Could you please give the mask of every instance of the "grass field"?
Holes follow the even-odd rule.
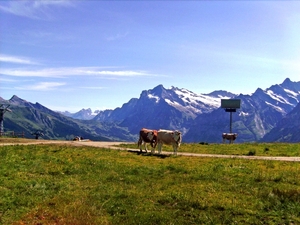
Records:
[[[182,143],[178,151],[179,152],[195,153],[204,154],[213,154],[236,155],[242,155],[273,156],[287,156],[300,157],[300,144],[280,143],[256,143],[234,144],[207,144],[191,143],[193,144],[186,143]],[[132,143],[128,144],[122,144],[118,146],[121,146],[127,148],[137,149],[138,148],[136,143]],[[163,151],[167,151],[171,152],[173,151],[172,146],[163,145]],[[152,149],[148,143],[148,147],[149,153]],[[157,148],[156,151],[157,154]]]
[[[0,224],[147,224],[300,224],[300,164],[296,162],[289,162],[237,159],[205,158],[176,156],[160,156],[127,151],[119,151],[102,148],[53,144],[0,146]],[[190,151],[184,148],[194,148],[194,151],[205,151],[211,153],[222,153],[230,151],[234,154],[248,154],[251,150],[257,154],[299,156],[299,144],[271,144],[267,145],[253,144],[225,145],[200,145],[191,146],[183,144],[179,151]]]

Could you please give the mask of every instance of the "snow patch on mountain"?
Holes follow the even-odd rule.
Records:
[[[181,89],[174,87],[168,90],[172,90],[183,103],[184,106],[189,108],[195,112],[200,113],[207,110],[201,109],[199,109],[199,105],[203,107],[200,108],[205,108],[209,111],[220,107],[221,103],[221,99],[227,99],[231,98],[233,94],[232,93],[228,93],[228,95],[224,94],[228,92],[225,92],[225,91],[217,95],[211,94],[197,94],[186,89]],[[169,104],[175,106],[174,102],[169,100]]]
[[[288,93],[291,94],[291,95],[296,97],[299,96],[300,92],[300,91],[297,93],[291,90],[287,89],[284,88],[283,90]]]
[[[249,116],[249,113],[241,111],[239,112],[239,116]]]
[[[178,107],[183,106],[181,105],[177,102],[172,101],[168,99],[165,99],[165,102],[172,106],[176,107],[174,108]]]
[[[273,99],[279,102],[286,104],[292,105],[291,103],[286,100],[286,99],[281,96],[276,94],[271,90],[267,90],[266,93]]]
[[[203,104],[211,106],[215,108],[220,107],[220,99],[222,98],[211,97],[206,95],[200,94],[196,94],[192,92],[190,92],[186,90],[180,90],[178,89],[174,92],[187,104],[199,104],[199,102],[202,102]]]
[[[266,101],[265,102],[266,104],[272,107],[278,111],[284,112],[285,114],[285,110],[278,106],[276,106]]]
[[[156,99],[156,101],[154,102],[158,103],[160,99],[158,96],[155,96],[151,94],[148,94],[148,98],[151,99]]]

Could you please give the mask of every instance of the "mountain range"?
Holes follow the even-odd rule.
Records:
[[[46,130],[47,138],[66,138],[79,133],[93,140],[111,140],[136,141],[138,132],[143,127],[154,129],[165,129],[180,130],[183,135],[183,142],[203,142],[218,143],[222,142],[221,133],[229,132],[230,122],[230,114],[220,107],[221,99],[241,99],[241,108],[232,114],[232,131],[239,134],[236,142],[257,142],[261,141],[270,142],[278,141],[283,142],[300,142],[299,132],[300,88],[300,82],[294,82],[287,78],[280,84],[276,84],[264,90],[259,88],[251,95],[238,95],[222,90],[206,94],[198,94],[186,89],[174,87],[167,89],[161,84],[150,90],[142,91],[139,98],[133,98],[114,110],[106,110],[94,112],[90,109],[83,109],[76,113],[62,112],[55,112],[42,106],[38,103],[33,104],[14,96],[8,101],[2,99],[1,101],[11,105],[12,113],[5,113],[5,129],[25,129],[30,130],[39,129]],[[14,112],[18,112],[19,117],[13,117]]]
[[[238,133],[238,137],[237,142],[243,142],[264,141],[263,137],[273,129],[273,133],[278,133],[281,129],[279,122],[284,118],[299,104],[300,96],[300,82],[293,82],[287,79],[280,85],[274,85],[263,91],[260,87],[251,95],[245,95],[241,94],[235,97],[241,100],[241,108],[235,113],[233,113],[233,132]],[[220,133],[229,131],[229,114],[224,113],[224,109],[219,108],[211,113],[199,115],[195,120],[195,124],[190,129],[186,136],[186,141],[198,141],[217,142],[220,138]],[[268,141],[281,141],[284,139],[273,138],[269,138]]]
[[[59,139],[68,140],[72,139],[76,136],[80,136],[87,139],[102,141],[121,141],[126,140],[131,141],[135,141],[135,136],[130,134],[126,128],[122,128],[113,123],[105,123],[107,122],[100,123],[96,121],[88,120],[79,120],[61,114],[61,113],[53,111],[45,107],[38,103],[33,104],[14,95],[11,99],[7,100],[0,98],[0,104],[9,105],[10,112],[5,112],[3,122],[4,128],[4,132],[12,131],[16,132],[24,132],[26,138],[35,138],[34,133],[38,131],[44,134],[43,139]]]

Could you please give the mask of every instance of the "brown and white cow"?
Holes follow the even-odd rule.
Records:
[[[180,146],[182,139],[181,132],[177,131],[168,130],[164,130],[160,129],[157,133],[158,151],[159,154],[161,154],[162,149],[162,145],[164,144],[173,146],[173,154],[176,155],[177,155],[177,151]]]
[[[223,142],[224,144],[225,142],[225,140],[229,140],[229,143],[233,143],[236,139],[238,135],[237,133],[224,133],[222,134]]]
[[[142,128],[139,133],[138,147],[140,148],[140,152],[142,152],[142,144],[144,144],[145,151],[147,152],[147,143],[151,143],[150,144],[152,148],[151,152],[154,153],[156,145],[157,145],[157,130],[152,130],[144,128]]]

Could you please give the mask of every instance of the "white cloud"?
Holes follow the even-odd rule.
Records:
[[[61,68],[51,68],[37,69],[33,69],[7,68],[9,69],[0,68],[0,74],[9,76],[24,77],[41,77],[62,78],[72,76],[88,76],[111,77],[125,77],[148,76],[154,76],[144,71],[121,70],[119,71],[101,70],[101,68],[97,67],[65,67]]]
[[[49,1],[47,0],[40,0],[30,1],[25,0],[21,1],[11,1],[4,3],[3,2],[0,6],[0,10],[9,13],[19,16],[27,17],[33,19],[43,19],[48,18],[50,17],[49,8],[53,6],[68,7],[74,5],[70,2],[72,1],[62,0]]]
[[[92,68],[92,70],[89,70],[89,68],[82,68],[85,70],[81,70],[81,67],[78,71],[82,72],[83,74],[90,75],[101,75],[108,76],[106,75],[122,77],[128,77],[141,76],[150,75],[147,72],[143,71],[126,71],[128,70],[122,71],[107,71],[109,70],[101,71],[97,70],[97,68]]]
[[[15,87],[16,89],[20,90],[24,90],[33,91],[31,90],[44,91],[54,90],[58,87],[66,85],[64,84],[66,83],[52,82],[41,82],[36,84],[25,86],[19,87]]]
[[[37,65],[38,63],[30,59],[23,57],[16,56],[12,56],[0,54],[0,62],[12,63],[21,64]]]

